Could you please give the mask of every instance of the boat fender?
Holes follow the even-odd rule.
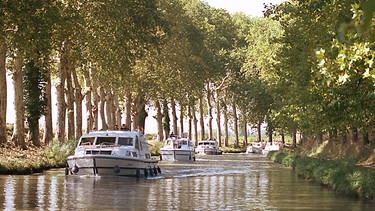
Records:
[[[148,172],[146,168],[144,170],[144,175],[146,179],[148,176]]]
[[[191,155],[189,155],[189,160],[193,160],[191,158]]]
[[[153,175],[153,171],[151,167],[149,167],[149,172],[151,177],[155,176]]]
[[[162,155],[160,153],[160,161],[162,161]]]
[[[78,173],[79,169],[77,165],[75,165],[72,167],[72,171],[74,174]]]
[[[155,176],[157,176],[158,173],[156,167],[154,165],[153,171]]]
[[[159,166],[157,168],[158,173],[161,174],[161,170]]]
[[[113,169],[114,173],[116,173],[116,174],[120,172],[120,168],[117,164]]]

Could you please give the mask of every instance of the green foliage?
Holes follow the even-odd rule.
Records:
[[[26,64],[24,71],[24,94],[25,116],[31,132],[34,133],[38,126],[40,117],[43,115],[47,104],[47,99],[45,95],[46,75],[46,71],[35,64],[33,59]]]
[[[68,156],[73,154],[78,142],[77,140],[70,140],[66,142],[64,142],[54,141],[49,143],[49,144],[44,150],[44,154],[46,157],[51,168],[58,168],[65,167],[66,165],[66,159]]]

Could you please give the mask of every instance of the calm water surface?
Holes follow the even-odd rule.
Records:
[[[375,210],[374,206],[341,196],[337,196],[332,192],[301,179],[290,169],[277,165],[261,155],[245,154],[226,154],[222,155],[198,157],[197,162],[159,162],[163,174],[150,179],[94,177],[64,176],[64,169],[53,170],[40,174],[21,176],[0,176],[0,200],[3,210]]]

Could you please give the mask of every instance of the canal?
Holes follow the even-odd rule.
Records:
[[[365,203],[352,199],[337,195],[333,192],[304,180],[298,177],[290,168],[286,168],[270,161],[262,155],[248,154],[226,154],[222,155],[197,157],[196,162],[159,162],[163,174],[150,179],[94,177],[64,176],[64,169],[56,169],[39,174],[16,176],[0,175],[0,182],[0,202],[3,210],[359,210],[373,210],[372,204]]]

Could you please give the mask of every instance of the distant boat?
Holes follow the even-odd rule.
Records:
[[[195,161],[194,143],[195,142],[186,137],[182,137],[172,136],[165,140],[164,145],[160,150],[161,155],[160,156],[160,160],[165,161]]]
[[[158,161],[152,157],[147,144],[142,133],[133,131],[96,131],[85,134],[81,137],[75,150],[75,154],[67,158],[68,168],[68,173],[75,175],[95,175],[126,176],[147,177],[154,176],[162,172],[157,165]]]
[[[277,151],[283,148],[283,144],[282,141],[279,141],[275,142],[267,142],[263,150],[262,149],[262,154],[266,154],[265,155],[269,153],[267,152],[273,151]]]
[[[253,141],[251,145],[247,147],[246,153],[258,153],[258,154],[262,153],[262,149],[263,150],[265,146],[265,142],[257,142]]]
[[[202,140],[198,142],[198,145],[195,150],[196,154],[205,155],[219,155],[223,153],[219,150],[217,141],[215,140]]]

